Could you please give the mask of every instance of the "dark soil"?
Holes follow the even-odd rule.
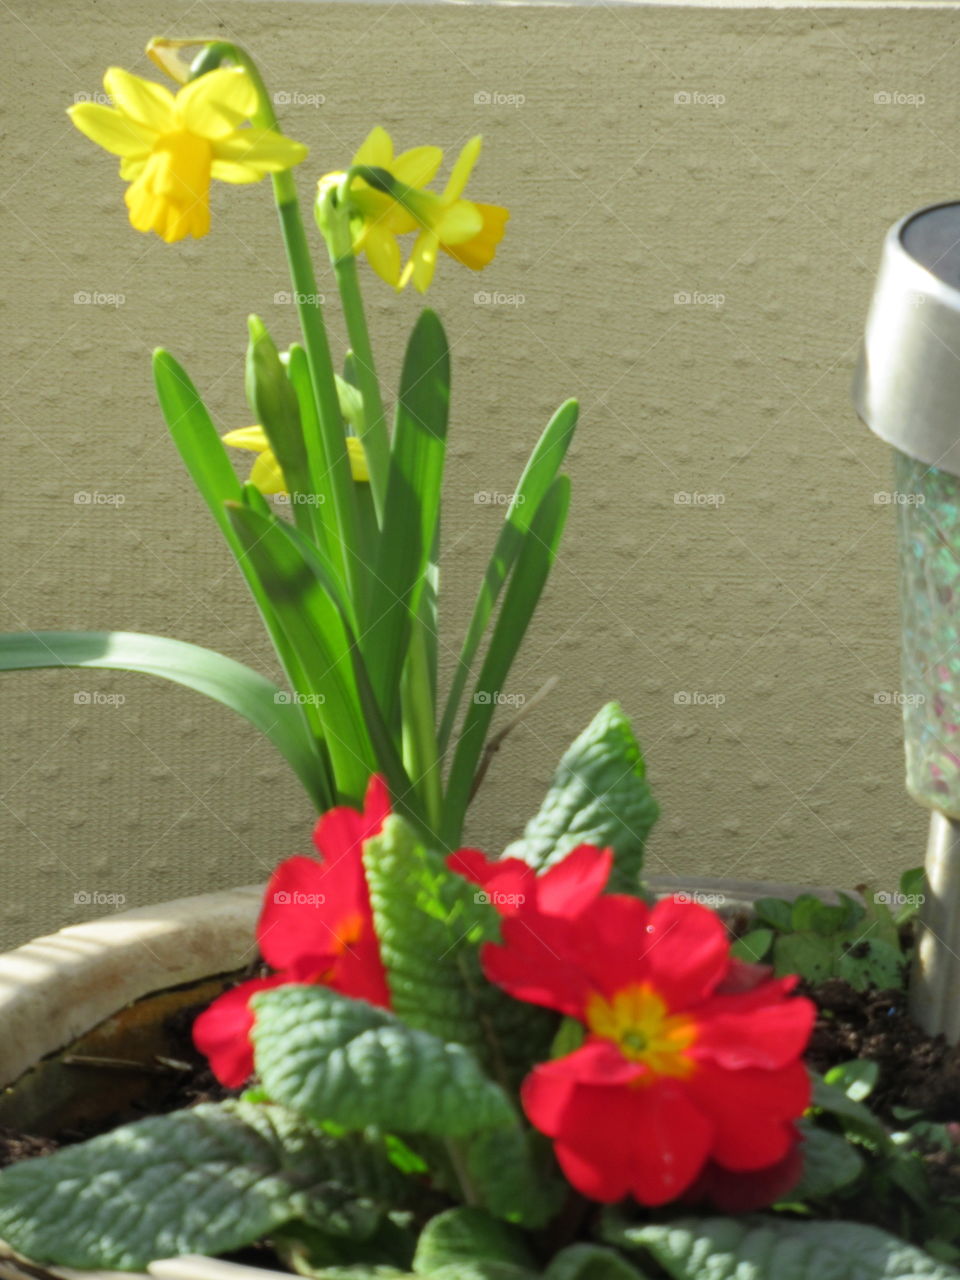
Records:
[[[170,1035],[172,1055],[156,1062],[143,1064],[151,1073],[151,1094],[149,1104],[134,1105],[130,1112],[108,1117],[105,1123],[66,1128],[48,1136],[21,1133],[0,1126],[0,1168],[27,1158],[48,1154],[62,1147],[82,1141],[127,1122],[142,1118],[148,1114],[165,1114],[204,1102],[219,1101],[237,1094],[223,1088],[212,1074],[205,1059],[194,1047],[191,1036],[192,1023],[205,1006],[199,1005],[179,1010],[168,1018],[165,1025]],[[108,1061],[102,1070],[107,1081],[117,1068]]]
[[[899,1124],[892,1108],[907,1108],[921,1112],[927,1121],[960,1122],[960,1045],[950,1046],[942,1036],[931,1037],[914,1024],[907,1012],[907,994],[899,990],[859,992],[840,979],[831,979],[806,992],[817,1002],[819,1014],[807,1056],[813,1068],[822,1073],[834,1065],[856,1058],[870,1059],[879,1066],[879,1079],[869,1099],[870,1108],[891,1124]]]

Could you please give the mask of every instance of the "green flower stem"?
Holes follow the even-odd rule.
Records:
[[[354,355],[356,376],[364,407],[364,429],[362,437],[367,460],[371,489],[378,521],[382,524],[385,505],[390,456],[390,446],[381,394],[360,290],[356,259],[352,251],[331,259],[337,282],[350,345]]]
[[[291,170],[285,170],[271,176],[273,187],[318,414],[324,453],[323,465],[329,469],[339,536],[343,547],[344,570],[350,595],[357,602],[363,597],[359,576],[363,562],[356,554],[358,531],[352,474],[346,447],[332,361],[313,267],[300,213],[296,185]],[[245,68],[257,90],[260,105],[252,120],[253,127],[280,132],[270,96],[255,64],[245,50],[233,44],[225,44],[222,51]]]

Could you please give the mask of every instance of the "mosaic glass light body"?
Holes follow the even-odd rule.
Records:
[[[895,488],[901,568],[900,581],[902,632],[902,699],[908,790],[918,802],[960,819],[960,478],[895,451]]]

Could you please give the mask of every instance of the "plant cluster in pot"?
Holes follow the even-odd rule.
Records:
[[[259,318],[250,318],[245,388],[257,423],[223,439],[257,454],[250,480],[241,484],[196,388],[169,352],[154,357],[158,397],[172,437],[249,585],[290,688],[282,689],[232,659],[172,640],[124,633],[31,633],[0,638],[2,667],[101,666],[161,674],[221,700],[268,734],[299,777],[317,810],[313,852],[285,859],[267,884],[124,914],[39,940],[0,960],[6,1091],[0,1113],[12,1161],[0,1175],[2,1274],[148,1271],[162,1280],[225,1280],[251,1262],[325,1280],[420,1276],[425,1280],[624,1280],[721,1276],[957,1277],[960,1192],[952,1115],[912,1103],[874,1060],[859,1057],[878,998],[900,1033],[911,911],[923,882],[908,876],[898,899],[730,885],[659,885],[642,879],[644,841],[657,815],[639,747],[619,706],[608,703],[565,753],[540,811],[499,858],[461,847],[465,811],[505,733],[490,734],[499,696],[548,576],[565,522],[570,484],[560,471],[578,415],[570,401],[550,421],[519,480],[475,602],[448,697],[437,691],[439,517],[449,393],[449,351],[439,318],[424,310],[407,344],[391,432],[365,320],[357,264],[361,254],[388,284],[428,289],[440,254],[477,271],[492,259],[508,213],[464,194],[481,140],[466,144],[442,189],[431,186],[444,157],[430,145],[395,154],[390,136],[374,128],[347,168],[319,179],[314,213],[336,278],[350,349],[336,374],[291,173],[306,149],[280,132],[269,94],[247,52],[227,42],[158,39],[148,49],[177,92],[112,67],[104,81],[113,104],[81,103],[70,112],[80,131],[119,157],[133,227],[172,242],[208,231],[208,182],[272,180],[304,340],[281,353]],[[916,1033],[945,1081],[956,1063],[945,1044]]]

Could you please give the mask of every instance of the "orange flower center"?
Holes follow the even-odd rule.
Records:
[[[353,945],[361,940],[363,936],[365,923],[363,915],[359,912],[354,912],[344,917],[337,925],[334,950],[335,954],[341,955]]]
[[[586,1020],[590,1031],[595,1035],[614,1042],[626,1059],[647,1065],[650,1075],[637,1083],[650,1083],[657,1077],[687,1078],[695,1069],[695,1062],[686,1052],[697,1038],[696,1021],[688,1016],[670,1014],[664,1001],[648,983],[631,985],[619,991],[608,1000],[597,993],[591,995],[586,1008]]]

